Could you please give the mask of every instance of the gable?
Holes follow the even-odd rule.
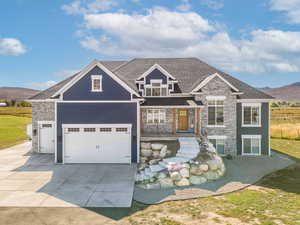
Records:
[[[239,90],[225,79],[217,73],[214,74],[207,77],[197,85],[197,87],[192,90],[192,93],[201,92],[201,88],[202,89],[205,87],[209,86],[209,88],[213,89],[224,88],[222,89],[226,88],[230,89],[233,92],[239,92]],[[216,84],[211,84],[214,83]]]
[[[102,69],[97,65],[96,65],[63,93],[63,100],[80,101],[78,100],[87,101],[102,101],[125,100],[131,100],[131,93],[127,90],[118,82],[110,76],[107,72]],[[100,75],[102,78],[102,92],[92,92],[92,75]]]
[[[145,79],[145,84],[150,84],[151,80],[162,80],[162,84],[167,84],[167,81],[168,77],[159,70],[157,69],[155,69],[147,75],[144,79]]]

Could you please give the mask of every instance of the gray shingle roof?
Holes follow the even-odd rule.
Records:
[[[207,64],[196,58],[139,58],[128,61],[100,61],[105,67],[113,72],[122,80],[127,83],[130,87],[136,91],[138,91],[134,81],[152,66],[157,63],[178,80],[178,86],[182,93],[189,93],[202,81],[207,77],[215,73],[218,73],[230,83],[244,93],[238,97],[241,99],[271,99],[274,98],[225,73]],[[49,98],[77,75],[76,74],[31,98],[32,99],[45,99]]]

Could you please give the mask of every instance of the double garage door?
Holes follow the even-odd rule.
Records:
[[[76,124],[71,125],[63,124],[63,147],[64,163],[131,163],[131,124],[114,124],[110,125],[108,124],[98,125]]]

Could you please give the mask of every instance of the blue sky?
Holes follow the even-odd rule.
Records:
[[[107,60],[131,59],[137,57],[197,57],[238,78],[254,86],[259,87],[267,86],[274,87],[300,81],[300,0],[254,0],[248,1],[226,0],[114,0],[72,0],[68,1],[56,0],[1,0],[0,5],[0,86],[14,86],[44,89],[81,69],[94,59]]]

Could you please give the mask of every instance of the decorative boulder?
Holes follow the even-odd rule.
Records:
[[[142,157],[144,156],[140,157],[141,164],[142,163],[146,163],[147,159],[147,157]]]
[[[184,168],[179,171],[179,172],[182,177],[186,178],[190,176],[190,174],[189,169],[185,168]]]
[[[146,184],[146,189],[160,189],[161,186],[159,182],[153,182],[155,183],[150,183]]]
[[[210,170],[217,170],[219,168],[220,164],[221,163],[217,160],[211,160],[207,161],[207,163],[209,167]]]
[[[151,146],[152,150],[156,151],[160,151],[164,146],[163,144],[153,143],[155,144],[151,144]]]
[[[170,177],[173,181],[177,181],[181,180],[182,177],[179,172],[175,171],[170,173]]]
[[[195,165],[192,165],[190,169],[190,173],[193,175],[199,176],[202,175],[203,171],[201,170],[199,166]]]
[[[174,185],[173,180],[170,178],[161,178],[163,179],[159,179],[159,181],[161,188],[166,188],[175,186]]]
[[[152,150],[150,149],[142,149],[141,152],[141,156],[146,157],[150,157],[152,154]]]
[[[157,159],[160,158],[160,152],[158,151],[153,151],[153,155],[152,153],[153,158]]]
[[[190,164],[186,163],[182,164],[182,167],[190,169],[188,168],[190,168]]]
[[[167,146],[166,145],[161,149],[160,154],[160,158],[165,158],[167,155]]]
[[[141,142],[141,147],[140,145],[141,149],[150,149],[151,147],[151,143]]]
[[[161,159],[153,159],[149,161],[149,165],[153,165],[158,163],[160,160]]]
[[[207,164],[201,164],[199,167],[200,170],[204,172],[208,171],[209,167]]]
[[[175,185],[180,187],[185,186],[189,186],[190,184],[189,180],[187,178],[183,178],[178,181],[175,181]]]
[[[167,150],[167,152],[166,156],[168,157],[172,155],[172,151],[171,150]]]
[[[191,184],[195,185],[199,185],[204,183],[208,181],[207,180],[205,177],[201,176],[191,176],[189,179]]]
[[[147,164],[145,163],[140,163],[138,169],[138,171],[144,170],[147,166]]]
[[[217,173],[213,171],[209,171],[205,173],[204,176],[209,180],[215,180],[219,178],[219,177],[218,173]]]

